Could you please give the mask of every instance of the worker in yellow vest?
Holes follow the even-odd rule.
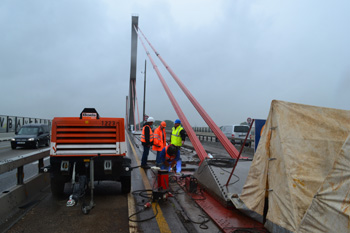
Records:
[[[162,121],[158,128],[155,129],[154,134],[154,138],[152,150],[156,151],[157,152],[156,157],[156,166],[158,166],[159,167],[161,163],[159,155],[160,155],[160,153],[166,145],[166,131],[165,133],[166,122]]]
[[[176,119],[174,123],[174,127],[172,129],[171,140],[171,144],[172,144],[178,147],[181,147],[184,143],[186,137],[186,133],[182,126],[181,127],[181,123],[180,119]]]
[[[149,151],[153,143],[154,138],[153,137],[152,127],[154,120],[154,118],[153,117],[149,117],[144,125],[144,126],[142,130],[141,140],[143,147],[143,153],[141,161],[141,167],[145,169],[149,169],[150,168],[147,164],[148,157],[149,153]]]
[[[172,129],[171,140],[171,144],[176,146],[180,152],[180,147],[184,144],[186,136],[186,132],[185,131],[181,125],[181,123],[180,119],[176,119],[174,123],[174,127]],[[177,174],[181,174],[181,164],[182,162],[180,158],[177,162],[176,167],[176,172]]]

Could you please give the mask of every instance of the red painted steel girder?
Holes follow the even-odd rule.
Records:
[[[200,194],[202,195],[192,194],[191,198],[192,197],[195,201],[208,215],[224,233],[239,232],[245,232],[268,233],[263,224],[249,217],[238,210],[233,208],[232,209],[226,208],[214,198],[209,194],[204,191]]]
[[[190,92],[177,76],[172,70],[169,66],[159,54],[148,40],[143,33],[140,28],[138,28],[149,45],[163,64],[174,79],[178,84],[190,101],[216,136],[231,157],[237,159],[239,154],[237,150],[223,133],[220,129],[203,108],[198,102],[192,95]]]
[[[202,145],[197,137],[190,124],[185,116],[176,100],[165,81],[158,68],[147,49],[145,45],[136,28],[135,26],[134,28],[135,30],[146,52],[146,53],[150,60],[168,96],[177,114],[186,130],[186,132],[191,142],[201,161],[208,157],[208,156]]]

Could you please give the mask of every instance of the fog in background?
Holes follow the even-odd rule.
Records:
[[[58,1],[40,0],[25,1],[13,0],[2,0],[0,4],[0,100],[0,115],[10,115],[51,119],[57,116],[78,116],[84,107],[95,107],[102,117],[125,117],[126,100],[129,90],[131,43],[131,15],[139,15],[139,26],[156,49],[202,106],[218,125],[244,122],[248,118],[266,119],[273,99],[318,106],[349,110],[350,88],[350,2],[346,0],[326,1],[322,0],[250,1],[241,0],[231,1],[218,0],[172,1],[148,0],[140,1],[90,0],[62,0]],[[158,120],[175,120],[177,116],[149,60],[147,60],[146,114]],[[148,49],[192,126],[207,126],[149,47]],[[146,54],[139,40],[138,44],[137,81],[137,91],[140,119],[142,118],[144,69]]]

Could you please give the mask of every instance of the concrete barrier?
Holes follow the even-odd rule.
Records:
[[[31,163],[35,161],[39,161],[39,164],[43,164],[43,158],[49,156],[49,149],[43,149],[36,152],[28,154],[27,156],[21,158],[17,158],[12,160],[0,162],[0,174],[16,169],[17,169],[17,177],[18,184],[10,189],[0,194],[0,219],[4,220],[10,217],[15,214],[18,207],[30,201],[34,197],[42,190],[50,185],[50,177],[49,173],[39,173],[33,177],[24,182],[23,177],[23,166],[27,164]],[[18,177],[21,177],[20,180]]]
[[[31,200],[42,190],[50,185],[50,177],[49,173],[41,173],[27,180],[23,185],[19,185],[15,186],[5,193],[0,194],[0,219],[4,220],[8,218],[12,215],[16,213],[16,209],[20,206],[23,205]]]

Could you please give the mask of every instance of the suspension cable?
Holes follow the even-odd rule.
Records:
[[[147,55],[152,63],[153,67],[157,74],[169,98],[178,116],[182,122],[191,141],[197,154],[201,161],[202,162],[205,158],[209,157],[208,156],[202,145],[196,135],[184,114],[181,109],[178,103],[174,97],[168,86],[155,63],[146,47],[135,26],[134,27],[134,28],[141,42],[141,43],[145,50]]]
[[[206,123],[207,123],[210,128],[214,133],[228,153],[231,157],[232,158],[237,159],[239,154],[237,150],[223,133],[220,129],[203,108],[198,102],[192,95],[190,92],[177,76],[172,70],[169,66],[155,49],[145,36],[140,28],[138,26],[138,30],[139,30],[154,52],[171,75],[183,91],[193,105]]]

